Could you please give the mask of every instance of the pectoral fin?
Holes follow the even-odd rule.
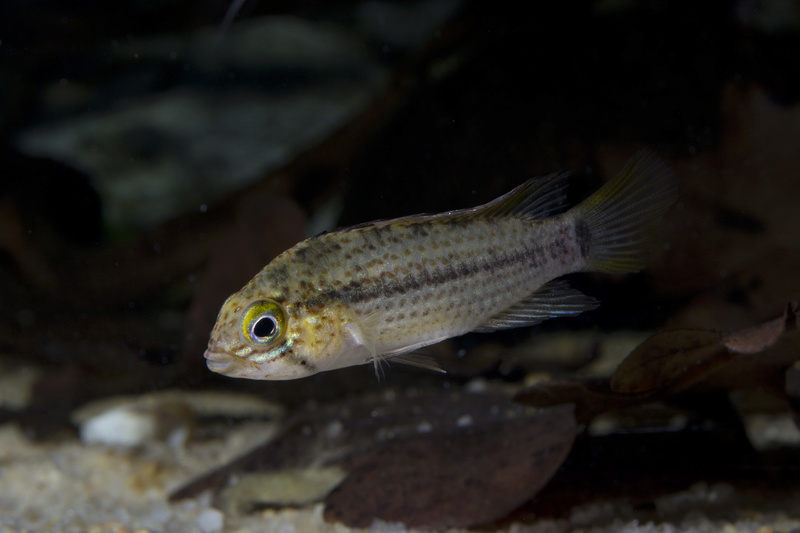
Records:
[[[553,280],[540,287],[537,291],[521,301],[493,316],[473,331],[480,332],[487,332],[510,328],[533,325],[551,318],[565,316],[573,316],[600,306],[597,300],[582,293],[571,287],[564,280]]]
[[[440,373],[446,373],[446,372],[433,357],[417,353],[406,353],[404,354],[398,355],[391,358],[391,361]]]
[[[375,343],[375,330],[381,321],[381,314],[377,312],[361,318],[358,323],[352,322],[344,326],[350,333],[355,345],[363,346],[370,354],[365,363],[374,363],[376,374],[380,380],[382,371],[380,366],[381,362],[389,360],[403,364],[442,373],[446,373],[435,360],[434,358],[413,352],[418,349],[445,339],[446,337],[437,338],[411,344],[399,346],[389,350],[378,353]]]

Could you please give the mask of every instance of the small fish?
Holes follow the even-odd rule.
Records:
[[[422,347],[472,331],[484,332],[532,325],[552,317],[576,315],[599,306],[596,300],[570,287],[560,276],[580,271],[631,272],[644,268],[649,241],[660,219],[677,197],[672,173],[654,156],[642,151],[634,156],[618,176],[583,202],[564,213],[566,174],[559,173],[528,181],[495,200],[478,207],[430,215],[419,215],[363,224],[310,238],[279,255],[222,306],[205,354],[210,370],[232,377],[281,380],[300,378],[324,371],[368,363],[378,364],[387,358],[423,367],[438,368],[434,361],[412,353]]]

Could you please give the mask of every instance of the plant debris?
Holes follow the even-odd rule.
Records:
[[[683,395],[708,393],[713,391],[737,389],[767,391],[780,397],[787,398],[787,372],[800,358],[798,348],[798,301],[787,303],[783,317],[756,326],[730,332],[682,329],[659,332],[648,338],[623,360],[610,378],[604,379],[544,381],[520,392],[515,398],[520,402],[536,406],[545,406],[572,403],[576,405],[576,415],[579,421],[586,422],[598,414],[609,410]]]
[[[414,392],[360,399],[301,412],[287,419],[275,439],[225,466],[203,476],[174,492],[170,499],[179,500],[212,489],[221,508],[239,511],[286,505],[285,497],[270,498],[271,491],[232,490],[233,486],[243,483],[264,488],[272,475],[287,479],[288,472],[308,471],[328,475],[332,466],[339,465],[347,474],[335,490],[325,497],[326,518],[357,527],[367,527],[376,519],[427,528],[466,527],[497,521],[530,498],[546,484],[568,453],[577,430],[570,405],[535,412],[511,401],[506,395],[491,393]],[[312,494],[320,496],[317,483]],[[309,499],[296,495],[293,500]]]

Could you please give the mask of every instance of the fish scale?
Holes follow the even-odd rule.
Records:
[[[380,312],[384,324],[378,324],[375,348],[378,353],[395,350],[409,343],[417,343],[428,337],[447,337],[466,333],[479,325],[481,317],[498,312],[516,302],[549,279],[566,272],[580,270],[585,262],[570,217],[552,218],[548,224],[516,219],[454,224],[433,216],[430,220],[379,227],[365,227],[351,230],[345,240],[335,233],[311,241],[286,258],[287,263],[298,265],[317,261],[323,272],[292,295],[305,308],[315,308],[331,301],[339,301],[350,305],[357,319]],[[377,249],[384,253],[362,264],[363,257],[375,255]]]
[[[432,215],[420,215],[359,225],[305,240],[277,257],[223,305],[205,354],[210,369],[230,376],[257,379],[291,379],[329,370],[388,359],[434,368],[436,363],[408,354],[421,347],[471,331],[488,331],[530,325],[555,316],[570,316],[596,307],[599,302],[569,287],[559,276],[580,271],[628,272],[643,268],[651,235],[664,212],[675,199],[674,181],[666,167],[647,152],[636,155],[619,175],[584,202],[563,213],[565,174],[556,174],[527,182],[484,206]]]

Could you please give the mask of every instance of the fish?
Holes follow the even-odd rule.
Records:
[[[420,348],[469,332],[486,332],[533,325],[553,317],[573,316],[597,308],[599,301],[571,287],[562,277],[574,272],[635,272],[644,268],[654,232],[665,212],[677,198],[676,180],[667,165],[647,150],[635,154],[618,175],[582,202],[565,211],[568,173],[560,172],[528,180],[499,198],[478,207],[371,222],[314,236],[281,253],[222,305],[204,354],[209,370],[231,377],[265,380],[288,380],[371,362],[380,375],[381,363],[390,360],[440,371],[437,362],[417,352]]]

